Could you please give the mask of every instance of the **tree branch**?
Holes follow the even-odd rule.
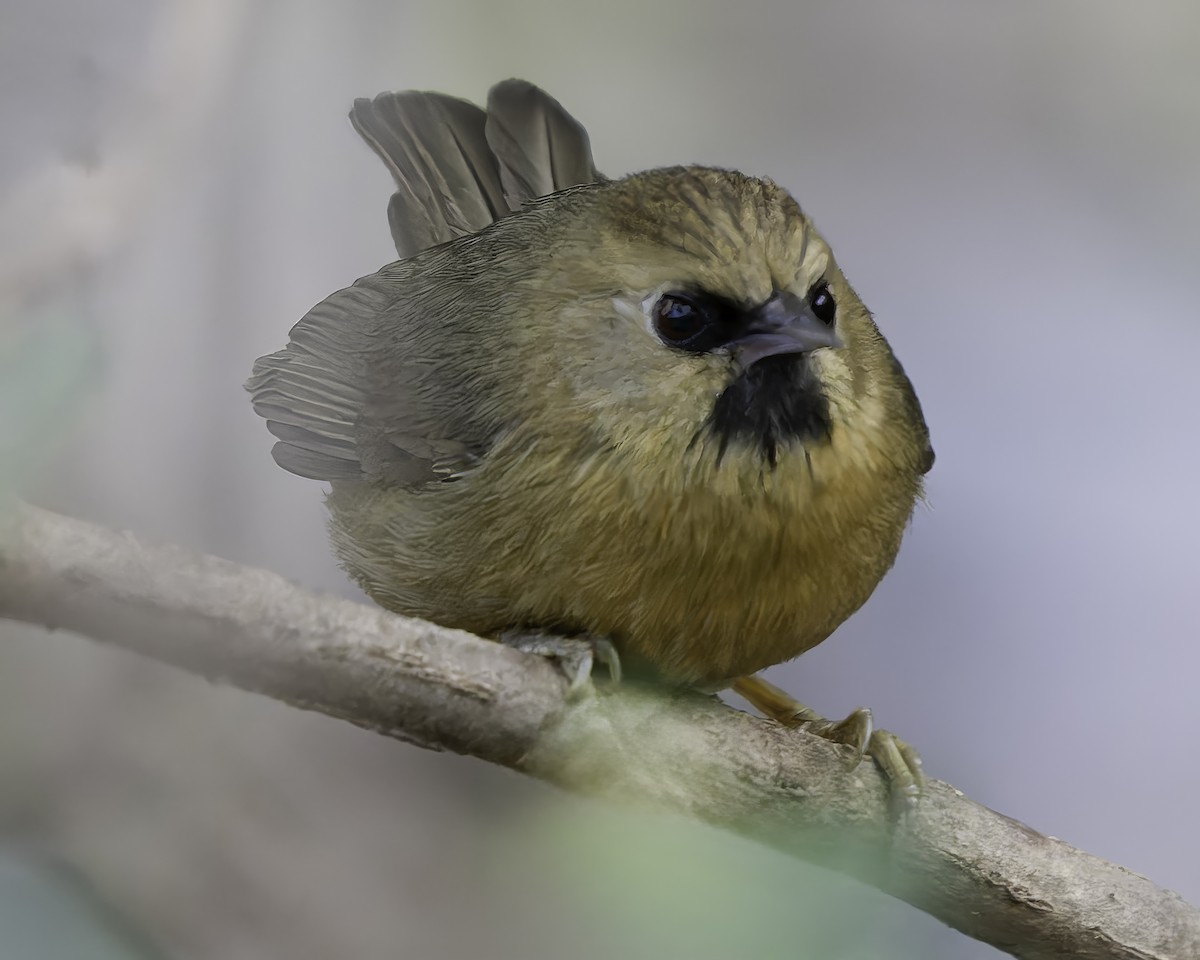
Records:
[[[932,780],[916,809],[897,818],[889,806],[886,785],[870,763],[848,771],[837,748],[815,737],[759,720],[700,695],[624,688],[564,703],[565,683],[553,665],[494,643],[367,606],[304,591],[274,574],[176,548],[143,544],[133,537],[28,507],[19,507],[0,522],[0,616],[80,633],[227,683],[433,749],[448,749],[519,770],[573,791],[685,814],[804,859],[840,870],[922,909],[960,931],[1023,958],[1190,960],[1200,956],[1200,913],[1169,890],[974,803],[947,784]]]

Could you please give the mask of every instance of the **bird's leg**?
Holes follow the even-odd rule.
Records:
[[[499,640],[506,645],[525,652],[554,659],[569,681],[566,697],[569,701],[575,699],[591,690],[591,676],[594,664],[598,661],[607,668],[612,683],[619,684],[622,676],[620,658],[614,645],[608,638],[587,633],[567,636],[540,631],[528,631],[515,629],[501,632]]]
[[[909,799],[919,796],[925,786],[920,757],[911,746],[888,731],[874,728],[871,710],[860,707],[840,721],[827,720],[794,699],[784,691],[758,676],[739,678],[731,688],[767,717],[789,727],[801,727],[821,737],[849,747],[847,758],[851,766],[857,765],[864,755],[870,756],[879,766],[889,781],[896,796]]]

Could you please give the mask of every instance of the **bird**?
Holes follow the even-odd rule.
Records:
[[[405,91],[354,101],[350,122],[391,171],[395,186],[387,216],[399,258],[331,295],[296,323],[285,348],[258,359],[246,386],[273,436],[275,462],[295,475],[327,482],[332,546],[343,567],[373,600],[390,610],[560,658],[579,689],[599,660],[614,674],[635,669],[669,685],[713,691],[730,686],[768,716],[847,745],[852,763],[871,755],[902,794],[919,795],[924,780],[916,750],[874,724],[863,707],[838,722],[824,719],[756,674],[818,645],[866,601],[895,559],[934,457],[921,404],[903,368],[812,222],[790,193],[771,179],[699,164],[659,168],[611,179],[596,171],[587,130],[555,99],[527,81],[508,80],[491,87],[484,107],[439,92]]]

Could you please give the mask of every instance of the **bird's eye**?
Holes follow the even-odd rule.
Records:
[[[691,299],[680,294],[664,294],[656,303],[653,310],[653,322],[656,333],[668,345],[685,348],[689,347],[710,325],[712,321],[707,311]]]
[[[808,295],[809,306],[815,316],[822,322],[828,326],[833,326],[836,318],[836,303],[826,281],[820,280],[810,288]]]

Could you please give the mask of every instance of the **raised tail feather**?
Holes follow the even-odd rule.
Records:
[[[556,100],[526,81],[508,79],[490,90],[487,112],[466,101],[441,94],[412,91],[379,94],[374,100],[357,99],[349,116],[355,128],[391,170],[397,186],[388,208],[391,230],[400,258],[407,258],[427,248],[479,230],[520,207],[526,201],[576,185],[602,179],[594,168],[587,132]]]

